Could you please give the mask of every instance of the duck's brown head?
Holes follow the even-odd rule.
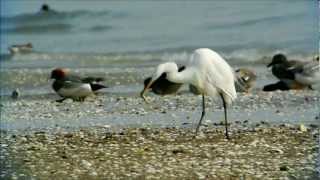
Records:
[[[51,74],[50,78],[53,79],[60,80],[62,79],[68,74],[69,70],[65,68],[58,68],[54,69],[51,73]]]

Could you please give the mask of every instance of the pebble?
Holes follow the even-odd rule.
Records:
[[[81,160],[81,165],[87,169],[90,169],[92,165],[91,163],[85,160]]]
[[[305,125],[301,124],[299,126],[299,130],[302,132],[307,132],[307,127],[306,129]]]

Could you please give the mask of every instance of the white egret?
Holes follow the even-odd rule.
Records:
[[[166,75],[166,79],[172,82],[179,83],[184,83],[191,84],[197,88],[201,92],[202,96],[202,113],[198,125],[197,124],[195,135],[198,133],[202,120],[205,115],[205,95],[213,97],[220,96],[222,99],[224,109],[225,121],[225,134],[227,139],[229,139],[228,131],[227,112],[227,106],[231,104],[237,97],[234,83],[235,79],[234,73],[232,69],[226,61],[217,53],[210,49],[205,48],[201,48],[195,50],[191,56],[188,64],[184,70],[178,73],[178,67],[176,63],[170,62],[165,63],[161,64],[157,67],[156,71],[148,85],[145,88],[141,95],[143,95],[145,91],[149,89],[155,81],[165,73]]]
[[[235,83],[235,87],[237,92],[242,92],[249,93],[252,89],[255,84],[257,77],[254,71],[246,68],[240,68],[236,70],[235,69],[235,74],[236,78]],[[201,93],[195,86],[191,85],[189,85],[189,89],[193,94],[200,95]]]

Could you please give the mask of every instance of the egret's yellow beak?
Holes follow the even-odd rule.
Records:
[[[144,88],[141,92],[140,95],[140,97],[144,99],[144,101],[148,103],[148,101],[144,95],[146,91],[148,91],[151,86],[154,82],[154,80],[151,80]]]

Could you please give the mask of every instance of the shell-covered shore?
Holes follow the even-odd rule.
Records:
[[[206,98],[207,111],[200,134],[197,138],[193,138],[194,128],[201,114],[201,98],[183,90],[176,95],[158,96],[148,94],[149,103],[145,103],[136,93],[113,93],[103,92],[88,98],[83,102],[67,100],[62,103],[55,102],[58,96],[51,94],[45,95],[23,96],[13,99],[4,96],[1,103],[1,178],[16,179],[81,179],[300,179],[317,179],[319,167],[319,104],[320,100],[319,91],[255,92],[251,94],[239,93],[237,101],[228,108],[231,140],[226,140],[224,136],[223,111],[220,100]]]
[[[4,133],[1,144],[3,149],[1,153],[9,158],[2,162],[5,168],[2,172],[2,176],[13,179],[32,177],[36,179],[157,179],[292,179],[316,179],[318,175],[316,169],[319,147],[317,143],[319,136],[319,127],[307,127],[281,126],[257,127],[250,130],[242,130],[232,131],[231,140],[225,140],[223,126],[218,126],[214,128],[204,128],[199,136],[194,139],[192,130],[185,128],[134,128],[122,129],[117,132],[111,132],[106,128],[86,128],[74,131],[66,132],[49,133],[41,131],[25,134],[8,134]],[[17,171],[9,172],[13,168]]]

